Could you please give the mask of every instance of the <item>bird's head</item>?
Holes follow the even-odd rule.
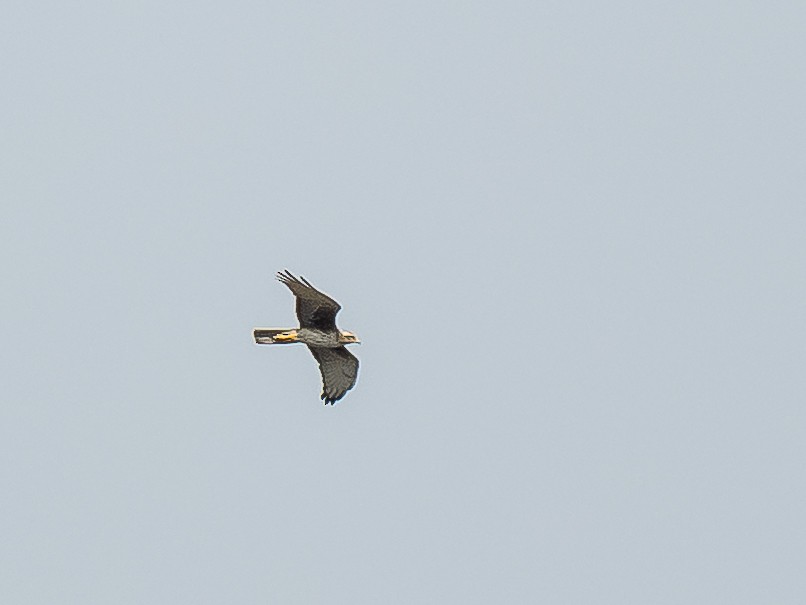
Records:
[[[348,331],[340,331],[340,344],[360,344],[360,342],[355,334]]]

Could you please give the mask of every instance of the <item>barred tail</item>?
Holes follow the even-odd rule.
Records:
[[[253,333],[256,344],[282,344],[298,342],[296,330],[291,328],[278,329],[256,328]]]

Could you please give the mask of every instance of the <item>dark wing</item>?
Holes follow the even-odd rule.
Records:
[[[357,358],[344,347],[330,348],[307,346],[319,364],[323,382],[323,390],[321,398],[326,404],[333,404],[344,396],[356,383],[359,363]]]
[[[337,302],[316,289],[303,277],[297,278],[286,269],[285,273],[277,273],[277,279],[289,287],[296,298],[296,314],[302,328],[310,328],[327,331],[336,330],[335,316],[341,308]]]

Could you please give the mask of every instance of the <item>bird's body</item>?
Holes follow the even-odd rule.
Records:
[[[255,328],[253,334],[256,344],[283,344],[302,343],[307,345],[319,364],[323,382],[323,392],[321,397],[326,404],[332,404],[342,398],[347,391],[353,387],[357,379],[358,361],[343,345],[361,342],[350,332],[340,330],[336,327],[335,318],[341,306],[332,299],[316,289],[303,277],[297,278],[287,271],[277,274],[278,279],[288,286],[297,299],[296,310],[300,324],[299,328]]]
[[[257,344],[282,344],[303,343],[311,346],[333,348],[348,344],[354,343],[354,340],[346,340],[339,331],[328,331],[315,329],[297,328],[299,329],[289,328],[279,329],[255,328],[254,333]]]

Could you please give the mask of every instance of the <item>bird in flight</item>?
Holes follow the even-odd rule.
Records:
[[[296,277],[287,271],[277,273],[277,279],[288,287],[296,298],[296,313],[300,324],[299,328],[274,329],[270,328],[255,328],[253,333],[256,344],[278,344],[305,343],[318,362],[324,387],[321,397],[325,404],[333,404],[344,396],[356,383],[359,363],[357,358],[345,348],[345,344],[361,344],[352,332],[339,330],[336,325],[335,318],[341,307],[337,302],[315,288],[303,277]]]

